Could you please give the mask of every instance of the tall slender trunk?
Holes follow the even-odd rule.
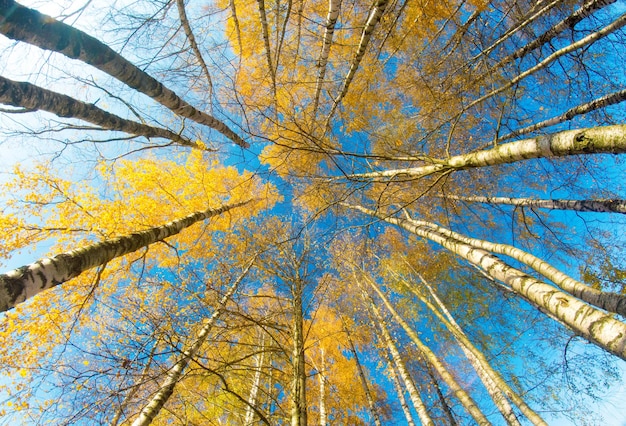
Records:
[[[441,160],[434,164],[418,167],[388,170],[366,173],[347,175],[347,178],[362,180],[382,180],[404,178],[414,179],[435,173],[450,170],[460,170],[512,163],[529,159],[557,157],[573,155],[611,153],[615,154],[626,153],[626,124],[609,126],[571,130],[521,140],[500,145],[492,149],[485,150],[454,156],[446,160]]]
[[[231,12],[231,19],[232,17],[237,38],[239,51],[238,53],[240,62],[243,55],[243,50],[240,26],[235,3],[235,0],[229,0],[229,5]]]
[[[467,65],[469,66],[481,57],[488,55],[497,47],[516,33],[530,24],[553,8],[558,4],[562,2],[562,0],[554,0],[540,9],[536,10],[540,3],[538,2],[522,19],[519,23],[509,29],[489,46],[473,57]]]
[[[377,307],[365,289],[357,278],[355,273],[353,273],[355,281],[361,292],[365,303],[369,305],[370,309],[374,316],[375,323],[372,323],[372,327],[380,331],[380,338],[391,355],[393,362],[405,386],[422,425],[429,425],[434,426],[434,423],[430,417],[427,409],[421,398],[418,390],[403,361],[399,351],[388,329],[386,321]]]
[[[198,222],[251,202],[252,199],[244,202],[236,203],[191,214],[183,218],[153,228],[93,244],[49,258],[45,258],[33,263],[0,275],[0,312],[8,310],[43,291],[63,283],[89,269],[106,264],[113,259],[133,252],[139,249],[177,234],[186,228]]]
[[[600,109],[626,101],[626,89],[620,91],[608,94],[583,104],[571,108],[560,115],[540,122],[520,129],[498,138],[498,141],[509,139],[525,134],[533,132],[540,129],[558,124],[570,120],[576,116],[588,113],[595,110]]]
[[[313,111],[312,114],[314,119],[318,108],[322,85],[323,84],[325,75],[335,27],[339,14],[341,4],[341,0],[329,0],[329,9],[327,14],[322,46],[316,66],[319,68],[315,91]]]
[[[514,291],[539,309],[549,313],[561,323],[589,341],[626,361],[626,324],[616,319],[612,315],[601,311],[565,293],[510,266],[497,257],[483,250],[442,234],[427,226],[413,224],[410,220],[387,217],[381,213],[370,210],[360,206],[350,207],[400,227],[416,235],[429,239],[465,259],[472,264],[478,267],[491,278],[506,283]]]
[[[563,290],[589,304],[611,312],[626,316],[626,295],[597,290],[567,275],[548,263],[527,252],[510,245],[494,243],[488,241],[470,238],[430,222],[408,219],[414,224],[420,226],[426,226],[445,236],[484,250],[499,254],[504,254],[526,265],[554,283]]]
[[[292,354],[292,369],[291,404],[291,426],[307,426],[306,376],[305,356],[304,349],[303,318],[303,283],[300,278],[296,278],[293,287],[292,313],[293,317],[292,332],[293,343]]]
[[[173,393],[176,385],[182,379],[184,371],[192,358],[194,358],[207,339],[212,328],[225,309],[228,302],[252,267],[256,259],[256,255],[248,264],[220,300],[212,315],[204,323],[194,342],[188,349],[184,350],[182,356],[167,373],[167,377],[158,390],[144,407],[138,416],[132,424],[132,426],[145,426],[150,424],[158,414]]]
[[[186,36],[197,60],[200,65],[209,86],[209,98],[212,96],[213,88],[212,80],[205,61],[197,43],[186,13],[184,0],[176,0],[180,21]]]
[[[343,330],[346,335],[350,351],[356,364],[360,382],[366,396],[370,412],[375,426],[382,426],[379,413],[373,397],[362,365],[359,359],[359,356],[344,318],[341,314],[340,318],[342,322]]]
[[[475,402],[460,385],[437,356],[421,340],[413,329],[399,314],[375,282],[364,275],[365,280],[379,297],[396,322],[401,326],[423,356],[426,362],[430,363],[467,411],[479,425],[490,425],[490,423]],[[376,314],[380,321],[382,321],[382,316],[373,299],[370,299],[370,305],[372,309]],[[361,285],[356,276],[355,277],[357,285]]]
[[[81,31],[34,10],[25,7],[12,0],[0,0],[0,32],[11,39],[28,43],[43,49],[58,52],[72,59],[78,59],[108,74],[166,107],[179,116],[185,117],[214,129],[242,147],[247,148],[250,146],[222,121],[193,107],[161,83],[134,65],[105,44]]]
[[[148,138],[161,138],[170,140],[179,145],[206,150],[195,142],[181,136],[166,129],[151,126],[124,119],[99,108],[93,104],[82,102],[68,96],[48,90],[26,82],[17,82],[0,76],[0,103],[17,107],[21,107],[31,110],[43,110],[54,114],[60,117],[80,119],[99,126],[104,129],[122,132]]]
[[[457,426],[458,424],[452,413],[451,409],[444,396],[439,385],[439,383],[433,372],[430,364],[426,362],[424,366],[434,388],[440,403],[450,426]]]
[[[466,197],[453,195],[446,195],[445,198],[468,202],[475,202],[496,205],[501,204],[525,207],[558,210],[567,210],[583,212],[619,213],[626,214],[626,200],[620,199],[597,199],[579,200],[557,199],[544,199],[522,198],[473,196]]]
[[[517,59],[522,58],[530,52],[546,44],[560,33],[567,29],[573,29],[575,25],[596,11],[610,4],[615,3],[616,0],[588,0],[578,9],[569,16],[558,23],[552,26],[546,32],[502,59],[495,65],[492,66],[489,72],[490,73]],[[482,81],[482,76],[477,78]]]
[[[394,388],[407,422],[407,426],[415,426],[415,422],[405,396],[405,392],[402,386],[397,368],[392,357],[389,352],[388,348],[383,351],[387,360],[388,366],[387,370],[391,377]]]
[[[578,40],[556,51],[530,68],[514,77],[510,78],[508,82],[464,106],[463,111],[466,111],[488,99],[513,87],[527,77],[545,68],[550,64],[559,58],[575,51],[591,45],[601,39],[613,33],[626,25],[626,13],[623,14],[614,21],[605,27]]]
[[[325,397],[326,393],[326,366],[324,348],[320,347],[321,366],[318,372],[319,386],[319,422],[320,426],[327,426],[327,417]]]
[[[260,389],[262,373],[263,371],[265,356],[265,335],[264,331],[261,331],[261,352],[255,356],[255,367],[254,369],[255,373],[248,400],[244,421],[244,426],[253,426],[255,413],[252,407],[257,407],[258,395]]]
[[[275,70],[272,59],[269,35],[269,31],[268,26],[264,0],[257,0],[258,9],[259,13],[259,17],[261,24],[263,39],[264,43],[266,60],[268,65],[268,70],[270,74],[271,81],[273,94],[275,100],[277,95],[276,79],[276,75]],[[275,12],[278,14],[278,11]]]
[[[415,272],[422,283],[435,302],[436,306],[431,303],[421,292],[416,289],[416,285],[402,278],[393,271],[391,271],[409,291],[419,298],[452,334],[457,340],[462,350],[472,365],[497,406],[510,424],[519,424],[511,407],[506,399],[508,397],[534,425],[547,426],[546,422],[533,410],[523,400],[506,382],[498,372],[493,369],[485,356],[470,340],[431,286],[419,273]]]
[[[116,411],[114,416],[110,423],[110,426],[117,426],[127,406],[133,399],[138,392],[140,388],[143,383],[148,377],[148,373],[152,364],[154,354],[161,339],[157,338],[152,348],[148,357],[148,360],[141,373],[139,378],[131,389],[129,393],[124,397],[120,405]]]
[[[521,425],[514,412],[504,393],[497,385],[494,377],[498,374],[489,366],[488,362],[484,356],[479,358],[476,354],[477,350],[471,343],[456,322],[452,323],[449,318],[444,317],[432,304],[409,283],[402,279],[401,282],[415,295],[420,299],[452,334],[456,339],[461,349],[481,380],[494,403],[509,425]]]
[[[333,102],[331,109],[326,119],[325,128],[328,128],[331,120],[338,106],[347,93],[350,85],[358,69],[367,49],[370,40],[377,24],[379,23],[388,3],[388,0],[375,0],[374,5],[369,15],[362,32],[358,47],[342,86],[340,92]]]

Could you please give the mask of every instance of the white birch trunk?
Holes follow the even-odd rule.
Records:
[[[366,293],[355,276],[355,281],[360,288],[365,300],[369,299],[369,304],[374,316],[383,341],[387,348],[390,354],[398,373],[408,392],[413,405],[422,425],[427,426],[434,426],[434,422],[429,416],[427,408],[423,402],[412,378],[409,373],[393,339],[389,332],[386,322],[380,311],[371,298]],[[402,393],[400,388],[399,397]]]
[[[0,103],[17,107],[22,107],[34,111],[39,110],[46,111],[61,117],[79,119],[96,125],[104,129],[122,132],[138,136],[142,136],[148,139],[155,138],[164,138],[180,145],[198,149],[207,150],[196,143],[169,130],[155,127],[125,119],[103,110],[92,104],[79,101],[69,96],[54,92],[27,82],[17,82],[0,76]]]
[[[276,88],[276,77],[275,70],[272,59],[270,43],[268,26],[264,0],[257,0],[258,9],[259,13],[259,17],[261,24],[263,39],[265,50],[265,54],[268,65],[272,86],[273,94],[274,98],[276,98],[277,89]]]
[[[614,32],[626,25],[626,12],[610,24],[598,31],[590,34],[583,38],[575,42],[556,51],[532,67],[509,80],[509,82],[494,90],[469,103],[463,110],[466,111],[478,104],[514,86],[525,78],[546,67],[557,59],[567,54],[592,44]]]
[[[615,2],[617,0],[589,0],[569,16],[553,26],[547,31],[532,41],[518,49],[508,56],[502,59],[495,65],[491,66],[491,71],[498,69],[515,59],[522,58],[530,52],[544,45],[560,33],[569,28],[574,28],[574,26],[585,18],[589,16],[595,11]],[[484,76],[479,77],[481,80]]]
[[[426,362],[424,365],[427,373],[429,377],[437,395],[443,410],[446,415],[448,422],[449,426],[458,426],[458,423],[453,416],[452,412],[449,405],[445,399],[438,382],[432,370],[431,365]]]
[[[515,425],[519,426],[520,424],[512,408],[503,392],[497,385],[494,376],[498,374],[490,367],[485,357],[479,358],[476,354],[477,350],[471,343],[460,327],[449,314],[446,309],[446,318],[421,294],[409,283],[402,279],[402,283],[428,307],[431,311],[452,334],[457,340],[461,349],[481,380],[494,403],[509,425]]]
[[[543,199],[521,198],[499,197],[490,197],[474,196],[466,197],[451,195],[446,195],[445,198],[468,202],[473,202],[489,204],[501,204],[525,207],[559,210],[567,210],[583,212],[617,213],[626,214],[626,200],[620,199],[601,199],[579,200],[557,199]]]
[[[89,245],[85,247],[47,258],[0,275],[0,312],[5,311],[43,291],[63,283],[87,270],[103,265],[115,258],[131,253],[141,248],[175,235],[195,223],[251,202],[247,201],[194,213],[182,218],[157,227]]]
[[[132,426],[145,426],[150,424],[158,414],[173,393],[175,387],[182,377],[184,371],[191,359],[195,357],[201,347],[207,339],[214,324],[224,311],[229,300],[236,290],[251,268],[256,258],[256,255],[239,276],[220,300],[213,314],[204,323],[193,344],[187,349],[183,351],[183,355],[173,366],[168,372],[165,380],[149,402],[144,407],[138,416],[132,424]]]
[[[519,424],[511,407],[506,400],[507,396],[534,425],[548,426],[546,422],[533,410],[523,400],[506,382],[497,371],[492,368],[487,359],[481,351],[473,345],[463,330],[458,324],[445,305],[439,298],[433,288],[424,279],[421,275],[417,274],[437,305],[436,307],[418,291],[412,283],[402,279],[401,282],[428,307],[455,337],[464,353],[485,385],[492,398],[502,413],[510,424]],[[400,278],[397,274],[393,274]]]
[[[340,315],[343,327],[349,346],[351,352],[355,361],[360,381],[365,394],[373,421],[376,426],[382,426],[379,414],[368,384],[363,367],[359,360],[359,356],[346,324],[343,316]]]
[[[514,27],[508,30],[487,48],[482,51],[471,59],[471,62],[474,62],[481,57],[488,55],[497,47],[513,35],[536,20],[562,1],[563,0],[555,0],[545,6],[539,10],[535,12],[536,6],[531,10],[527,17]]]
[[[117,426],[123,414],[126,407],[133,399],[139,390],[140,387],[143,383],[148,377],[148,373],[153,360],[153,356],[160,342],[160,338],[157,338],[152,348],[148,357],[148,361],[144,367],[138,381],[134,385],[134,386],[130,391],[124,398],[120,404],[113,418],[110,423],[110,426]]]
[[[41,13],[23,6],[12,0],[3,0],[0,4],[0,32],[11,39],[28,43],[43,49],[58,52],[72,59],[78,59],[108,74],[132,88],[150,97],[176,114],[216,130],[243,148],[249,148],[248,144],[222,121],[193,107],[161,83],[127,60],[105,44],[81,31]]]
[[[576,116],[588,113],[588,112],[603,108],[620,103],[626,100],[626,89],[620,91],[608,94],[599,98],[593,100],[584,104],[579,105],[570,109],[558,116],[517,130],[504,136],[498,138],[498,141],[509,139],[525,134],[533,132],[540,129],[558,124],[570,120]]]
[[[430,222],[410,219],[413,224],[420,226],[428,226],[443,235],[484,250],[494,253],[506,255],[526,265],[557,285],[561,289],[582,300],[592,305],[611,312],[626,316],[626,295],[597,290],[567,275],[548,263],[527,252],[510,245],[497,243],[466,237],[460,234]]]
[[[212,80],[208,68],[197,43],[186,13],[185,6],[185,0],[176,0],[180,21],[190,45],[198,62],[199,63],[207,81],[209,88],[209,100],[212,96],[213,88]]]
[[[326,128],[328,128],[331,119],[340,103],[347,93],[350,85],[359,67],[360,63],[364,56],[373,33],[376,26],[379,23],[388,3],[388,0],[376,0],[361,35],[360,42],[349,70],[345,78],[339,94],[335,99],[326,120]]]
[[[291,404],[291,426],[307,426],[306,376],[304,351],[303,310],[302,300],[303,294],[303,284],[300,280],[300,278],[296,278],[293,290],[292,312],[293,316],[292,333],[292,357],[291,361],[292,365]]]
[[[319,417],[320,415],[319,422],[320,426],[327,426],[327,418],[325,398],[326,390],[326,382],[325,373],[326,367],[324,350],[323,347],[320,347],[321,364],[321,368],[318,373],[319,383]]]
[[[253,408],[257,406],[258,395],[260,388],[262,372],[264,364],[265,352],[265,333],[261,331],[262,335],[261,340],[261,352],[255,356],[255,373],[248,400],[244,421],[244,426],[252,426],[254,421],[255,412]]]
[[[316,85],[313,112],[313,117],[315,117],[318,107],[321,90],[325,75],[335,27],[339,14],[341,4],[341,0],[329,0],[329,10],[327,15],[322,47],[318,60],[317,65],[319,69]]]
[[[424,344],[413,329],[398,313],[383,293],[375,282],[367,277],[364,277],[370,286],[380,298],[387,309],[391,314],[394,319],[404,330],[423,356],[426,362],[430,363],[435,370],[468,412],[479,425],[490,425],[490,423],[471,397],[465,391],[435,354]],[[371,308],[377,315],[378,319],[382,322],[382,316],[373,300],[371,300]],[[356,277],[357,285],[360,285]]]
[[[408,426],[415,426],[415,424],[402,387],[396,367],[392,358],[388,350],[384,351],[388,362],[388,366],[387,370],[390,375],[397,395],[406,420]]]
[[[626,324],[616,319],[612,315],[601,311],[558,289],[524,273],[510,266],[497,257],[483,250],[442,234],[429,227],[412,224],[410,220],[387,217],[380,213],[358,206],[350,207],[400,227],[414,234],[433,241],[477,266],[494,279],[505,283],[518,294],[522,296],[533,305],[549,313],[567,327],[586,339],[622,359],[626,360]]]
[[[347,175],[347,178],[362,180],[384,180],[398,178],[405,178],[414,179],[431,174],[448,170],[459,170],[505,164],[531,159],[557,157],[584,154],[595,154],[608,153],[617,154],[626,152],[626,124],[565,131],[521,140],[500,145],[492,149],[454,156],[447,160],[442,160],[434,164],[410,168],[388,170],[366,173]]]

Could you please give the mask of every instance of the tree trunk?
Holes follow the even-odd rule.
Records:
[[[620,91],[608,94],[599,98],[593,100],[584,104],[579,105],[570,109],[558,116],[523,128],[498,138],[498,141],[509,139],[525,134],[533,132],[540,129],[558,124],[570,120],[576,116],[588,113],[588,112],[603,108],[620,103],[626,100],[626,89]]]
[[[408,405],[405,395],[404,390],[400,381],[399,374],[392,358],[388,350],[383,350],[388,363],[388,367],[387,370],[391,377],[394,387],[397,396],[406,419],[408,426],[415,426],[411,411]]]
[[[553,134],[544,135],[500,145],[492,149],[454,156],[446,160],[442,160],[434,164],[411,168],[389,170],[366,173],[347,175],[348,178],[363,180],[375,180],[401,178],[408,178],[413,179],[448,170],[460,170],[511,163],[528,159],[558,157],[571,155],[611,153],[615,154],[626,153],[626,125],[608,126],[564,131]]]
[[[371,325],[375,330],[377,327],[380,332],[380,337],[391,355],[393,362],[409,394],[411,400],[421,422],[424,426],[429,425],[434,426],[434,423],[430,417],[427,409],[421,398],[418,390],[404,363],[395,343],[388,329],[387,324],[379,309],[375,305],[372,299],[360,283],[356,276],[356,273],[353,272],[354,279],[362,294],[364,300],[369,306],[373,314],[376,323]]]
[[[331,110],[327,116],[325,128],[328,128],[331,120],[339,104],[345,96],[364,56],[373,33],[376,26],[379,22],[388,4],[388,0],[376,0],[361,35],[360,42],[349,70],[345,78],[339,94],[335,99],[332,104]]]
[[[90,245],[48,258],[43,259],[29,265],[23,266],[0,276],[0,312],[6,311],[45,290],[63,283],[89,269],[103,265],[115,258],[131,253],[141,248],[175,235],[195,223],[220,214],[237,207],[247,204],[253,200],[242,202],[194,213],[182,218],[163,225]]]
[[[197,43],[186,13],[184,0],[176,0],[179,17],[186,36],[195,55],[198,62],[199,63],[207,81],[209,88],[209,98],[210,100],[213,90],[212,80],[205,61]]]
[[[163,138],[184,146],[206,150],[194,142],[166,129],[154,127],[124,119],[101,109],[92,104],[85,103],[68,96],[51,91],[26,82],[17,82],[0,76],[0,103],[32,110],[43,110],[54,114],[60,117],[80,119],[99,126],[105,129],[127,133],[148,138]]]
[[[460,385],[439,359],[419,338],[417,334],[398,313],[383,293],[375,282],[365,277],[367,282],[380,298],[387,309],[391,314],[396,322],[402,327],[420,352],[424,357],[425,361],[431,364],[456,397],[479,425],[490,425],[490,423],[474,401]],[[383,324],[382,316],[373,299],[370,299],[370,305],[372,309],[376,314],[378,320]],[[356,282],[360,287],[360,283],[355,275]]]
[[[387,217],[380,213],[358,206],[350,207],[400,227],[412,233],[437,243],[471,263],[479,268],[492,278],[504,282],[533,305],[557,318],[561,323],[589,341],[626,361],[626,324],[616,319],[612,315],[601,311],[565,293],[510,266],[497,257],[483,250],[442,234],[429,227],[412,224],[410,220]]]
[[[438,233],[478,248],[499,254],[504,254],[526,265],[551,281],[564,291],[592,305],[611,312],[626,316],[626,295],[600,291],[572,278],[546,262],[529,253],[510,245],[494,243],[487,241],[467,237],[430,222],[409,219],[414,225],[430,227]]]
[[[275,69],[272,60],[268,26],[264,0],[257,0],[257,2],[262,31],[265,50],[265,54],[268,65],[268,70],[270,74],[274,100],[277,95],[276,78]],[[278,15],[278,10],[276,12]]]
[[[513,35],[536,20],[538,18],[542,16],[563,0],[555,0],[545,6],[537,11],[536,9],[541,3],[537,2],[530,12],[525,15],[520,22],[508,30],[488,47],[472,58],[469,65],[481,57],[489,55],[493,50]]]
[[[315,118],[316,112],[318,107],[321,90],[325,75],[335,27],[339,14],[341,4],[341,0],[329,0],[329,9],[326,19],[326,23],[324,32],[322,48],[316,65],[319,69],[314,97],[313,118]]]
[[[521,198],[499,197],[487,197],[477,196],[465,197],[453,195],[446,195],[445,198],[468,202],[475,202],[495,205],[500,204],[511,205],[525,207],[558,210],[567,210],[583,212],[617,213],[626,214],[626,200],[620,199],[575,200],[557,199],[543,199]]]
[[[503,392],[497,385],[495,380],[496,372],[491,368],[486,359],[482,354],[480,358],[476,355],[478,351],[471,343],[457,323],[450,317],[446,318],[421,294],[410,284],[404,280],[400,281],[423,302],[452,334],[456,339],[461,349],[481,380],[494,403],[509,425],[515,425],[519,426],[520,424],[512,408]]]
[[[362,364],[360,363],[358,353],[350,334],[343,316],[339,315],[342,322],[344,332],[346,336],[349,345],[349,349],[356,363],[359,379],[367,399],[369,409],[375,426],[382,426],[379,413],[369,387]]]
[[[325,398],[326,390],[326,381],[325,374],[326,367],[324,349],[323,347],[320,347],[321,364],[321,368],[318,372],[319,384],[319,422],[320,426],[327,426],[327,418]]]
[[[450,426],[457,426],[458,424],[453,415],[449,405],[446,400],[442,392],[437,379],[433,373],[432,368],[430,364],[426,362],[424,366],[434,388],[443,410]]]
[[[185,117],[216,130],[243,148],[248,148],[249,144],[243,140],[223,122],[195,108],[183,100],[172,91],[101,42],[81,31],[34,10],[20,5],[13,0],[0,0],[0,32],[11,39],[28,43],[43,49],[58,52],[72,59],[78,59],[108,74],[138,91],[148,96],[180,116]]]
[[[303,315],[303,305],[302,301],[303,293],[303,283],[298,277],[293,284],[293,291],[292,312],[293,316],[292,333],[293,337],[292,360],[292,371],[293,373],[291,391],[291,426],[307,426],[306,374],[304,350]]]
[[[243,271],[220,300],[215,310],[209,319],[205,321],[194,343],[188,349],[184,350],[183,355],[167,373],[167,377],[159,389],[153,396],[149,403],[145,405],[141,412],[132,424],[132,426],[145,426],[150,424],[158,414],[173,393],[175,387],[182,377],[185,369],[193,357],[195,357],[201,347],[207,339],[213,326],[225,309],[228,302],[236,290],[251,268],[256,258],[256,255],[248,264]]]
[[[575,25],[596,11],[610,4],[615,3],[616,0],[589,0],[569,16],[553,26],[547,31],[535,39],[499,61],[496,65],[492,66],[491,70],[498,69],[510,62],[523,57],[532,51],[546,44],[557,35],[567,29],[573,29]],[[477,79],[480,80],[485,76],[482,76]]]
[[[265,350],[265,332],[261,331],[262,335],[261,340],[261,352],[255,356],[255,373],[249,396],[245,415],[244,424],[246,426],[253,426],[255,413],[252,407],[257,407],[258,395],[260,388],[262,372],[264,366]]]
[[[613,22],[602,29],[588,35],[579,40],[556,51],[532,67],[512,78],[504,85],[490,92],[471,102],[463,108],[463,111],[467,111],[474,106],[514,86],[527,77],[546,67],[557,59],[565,55],[592,44],[618,30],[626,25],[626,13],[623,14]]]
[[[436,307],[420,292],[416,289],[414,284],[401,278],[402,283],[431,310],[457,340],[464,353],[472,365],[497,406],[510,424],[519,424],[511,407],[506,399],[507,396],[534,425],[547,426],[546,422],[533,410],[524,401],[506,382],[497,371],[492,368],[482,351],[475,347],[450,313],[445,305],[439,298],[434,290],[419,273],[416,273],[419,278],[437,305]],[[394,271],[395,276],[400,278]]]
[[[133,399],[139,390],[144,381],[149,377],[148,374],[150,367],[152,363],[154,354],[159,344],[160,340],[159,337],[155,342],[151,350],[146,364],[143,369],[139,379],[134,385],[131,389],[129,393],[124,397],[113,418],[110,423],[110,426],[117,426],[123,414],[126,407]]]

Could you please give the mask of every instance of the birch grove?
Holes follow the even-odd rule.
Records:
[[[626,418],[618,409],[626,355],[626,189],[624,185],[626,17],[622,3],[614,0],[447,0],[437,1],[253,0],[90,2],[0,0],[0,265],[0,424],[282,424],[301,425],[418,424],[622,424]]]

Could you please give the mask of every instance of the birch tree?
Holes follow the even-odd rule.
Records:
[[[626,326],[624,323],[601,311],[593,308],[586,304],[506,264],[496,257],[478,248],[438,233],[434,230],[413,224],[405,219],[391,218],[360,206],[355,206],[356,209],[402,227],[408,231],[429,239],[456,253],[477,266],[494,278],[510,285],[512,289],[538,308],[544,310],[551,316],[595,344],[621,358],[626,357],[624,339]]]
[[[78,59],[93,66],[125,83],[130,87],[143,93],[152,98],[177,114],[186,117],[217,130],[235,143],[245,148],[249,145],[224,123],[217,119],[195,108],[183,100],[172,91],[105,45],[96,39],[80,31],[41,13],[23,6],[11,0],[5,0],[0,6],[0,17],[2,17],[1,33],[10,38],[32,44],[40,48],[57,52],[73,59]]]

